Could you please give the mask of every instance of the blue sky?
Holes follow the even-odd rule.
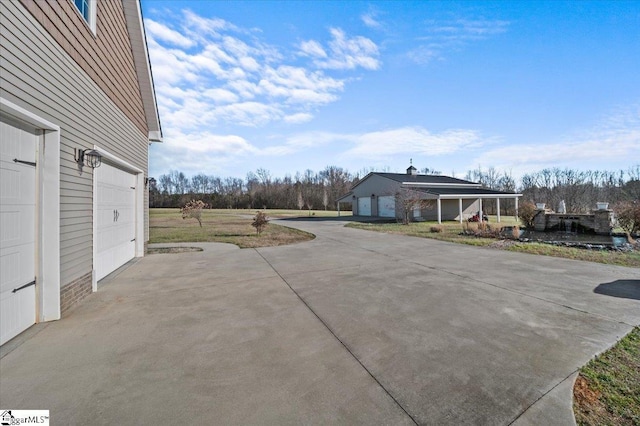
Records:
[[[625,169],[640,162],[640,1],[502,1],[494,2],[382,1],[378,2],[302,1],[179,1],[141,0],[164,139],[150,148],[150,177],[178,170],[190,176],[198,173],[245,178],[247,173],[263,167],[276,177],[335,164],[354,173],[367,168],[395,172],[403,172],[411,158],[418,169],[426,167],[461,176],[469,169],[494,167],[517,176],[547,167],[608,170]]]

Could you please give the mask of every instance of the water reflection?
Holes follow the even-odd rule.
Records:
[[[544,232],[525,230],[520,230],[520,239],[526,241],[535,241],[551,243],[567,243],[567,245],[594,246],[614,247],[616,248],[626,246],[627,240],[625,236],[613,235],[613,236],[589,234],[584,234],[573,232]]]

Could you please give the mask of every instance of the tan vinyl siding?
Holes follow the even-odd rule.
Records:
[[[0,40],[2,47],[0,51],[1,96],[45,119],[60,126],[60,179],[61,285],[64,286],[91,272],[93,259],[93,172],[86,166],[81,176],[73,159],[74,148],[91,148],[95,145],[139,168],[147,175],[148,153],[147,130],[141,128],[118,103],[71,58],[19,2],[0,1]],[[140,102],[140,95],[137,91],[135,95],[127,94],[134,105]],[[65,0],[57,12],[54,6],[49,8],[55,13],[66,10]],[[135,114],[144,119],[144,114]],[[145,221],[148,214],[145,207]]]
[[[127,32],[122,0],[97,0],[96,32],[95,36],[70,0],[20,0],[33,16],[63,49],[130,119],[143,133],[148,134],[148,130],[134,63],[130,40]]]

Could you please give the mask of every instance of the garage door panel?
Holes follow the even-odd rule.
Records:
[[[361,216],[371,216],[371,198],[369,197],[359,197],[358,200],[358,215]]]
[[[378,215],[381,217],[386,217],[395,218],[395,196],[380,196],[378,199]]]
[[[0,222],[2,225],[0,228],[0,244],[4,247],[11,247],[18,244],[22,244],[26,241],[35,241],[35,205],[29,205],[7,206],[3,203],[0,209]]]
[[[0,199],[3,205],[10,204],[23,204],[34,205],[35,201],[35,196],[33,191],[25,191],[21,188],[35,188],[35,167],[28,165],[17,163],[13,163],[13,158],[5,162],[3,159],[0,171]]]
[[[10,123],[3,118],[0,122],[0,345],[35,323],[36,315],[36,303],[35,288],[31,286],[15,292],[13,290],[32,282],[35,276],[36,204],[35,192],[36,186],[36,168],[31,165],[13,161],[15,159],[28,162],[35,162],[37,138],[35,130],[25,129],[22,125]]]
[[[97,252],[96,267],[97,279],[99,280],[131,259],[135,256],[135,227],[135,186],[136,178],[133,174],[104,163],[97,171],[97,241],[96,248]]]
[[[36,299],[35,290],[35,286],[30,286],[15,293],[9,292],[3,292],[0,296],[0,320],[2,325],[0,328],[0,345],[14,337],[35,323],[36,319],[35,301]],[[29,309],[16,309],[16,307],[29,307]]]
[[[15,246],[10,249],[2,249],[0,252],[0,275],[1,279],[0,292],[10,292],[14,289],[33,281],[35,273],[34,244],[22,244],[24,245]]]

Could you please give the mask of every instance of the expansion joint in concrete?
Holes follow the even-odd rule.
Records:
[[[507,424],[510,426],[514,424],[519,419],[524,415],[534,406],[541,400],[547,396],[559,386],[563,383],[571,378],[579,369],[576,369],[563,379],[561,380],[552,387],[545,392],[541,396],[528,406],[520,413],[510,422]],[[574,419],[574,425],[575,423],[575,417]]]
[[[376,377],[360,360],[353,352],[337,335],[331,328],[311,307],[269,261],[262,254],[258,249],[254,249],[258,254],[280,278],[287,286],[291,291],[306,307],[328,331],[341,345],[351,356],[378,385],[411,420],[416,425],[420,424],[416,420],[400,403],[380,381]]]

